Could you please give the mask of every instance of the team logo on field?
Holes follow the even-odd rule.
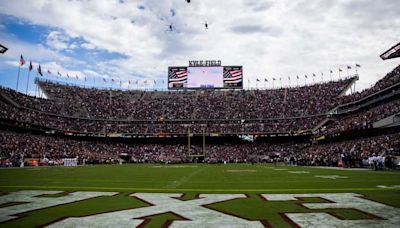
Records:
[[[123,227],[144,226],[153,215],[172,214],[179,218],[165,225],[173,227],[262,227],[268,224],[264,221],[250,220],[212,209],[209,205],[239,199],[243,199],[248,196],[241,194],[201,194],[193,200],[181,200],[182,194],[156,193],[134,193],[129,196],[146,203],[148,206],[80,217],[68,217],[48,225],[52,227]],[[317,193],[313,194],[263,194],[259,196],[268,201],[297,201],[303,198],[322,198],[325,202],[313,203],[300,203],[304,208],[317,210],[332,209],[354,209],[369,215],[374,219],[345,220],[328,213],[321,212],[303,213],[281,213],[286,217],[288,222],[301,227],[397,227],[400,223],[400,209],[366,199],[361,195],[353,193],[336,193],[324,194]],[[117,192],[76,192],[57,197],[48,197],[47,195],[63,193],[59,191],[19,191],[0,196],[0,223],[4,223],[14,219],[18,219],[19,214],[35,210],[47,208],[102,196],[115,196]]]

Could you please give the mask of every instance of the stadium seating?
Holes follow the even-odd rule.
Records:
[[[213,136],[220,135],[258,135],[285,133],[297,133],[323,126],[315,132],[315,136],[330,135],[367,128],[374,122],[399,112],[400,103],[397,89],[400,77],[400,65],[370,88],[360,93],[343,96],[344,92],[354,83],[354,78],[302,87],[267,90],[240,91],[206,90],[165,92],[125,91],[84,88],[45,81],[38,81],[39,85],[46,95],[47,99],[28,96],[6,88],[0,88],[0,119],[2,126],[33,129],[42,132],[58,132],[63,134],[92,132],[106,135],[110,137],[122,134],[163,137],[167,135],[185,137],[189,134]],[[203,154],[202,145],[191,145],[190,149],[185,145],[174,143],[169,144],[139,143],[133,144],[89,141],[51,136],[36,135],[29,133],[17,133],[8,131],[0,131],[1,144],[0,153],[2,164],[18,163],[21,156],[33,158],[59,159],[69,157],[78,157],[89,163],[109,163],[118,159],[120,154],[128,154],[137,162],[192,162],[195,154]],[[245,143],[213,144],[207,145],[204,161],[211,163],[226,161],[233,162],[265,161],[277,158],[291,164],[337,166],[340,159],[346,161],[346,166],[362,166],[360,161],[374,153],[398,154],[400,134],[396,133],[389,136],[383,135],[374,138],[348,139],[342,142],[317,145],[290,142],[282,143]]]
[[[79,158],[80,162],[84,160],[86,164],[93,163],[111,163],[116,161],[122,153],[132,157],[132,161],[150,163],[161,162],[178,163],[195,161],[193,155],[204,155],[204,161],[209,163],[234,162],[254,162],[271,161],[275,158],[288,164],[298,165],[327,166],[338,166],[341,156],[347,156],[349,162],[346,166],[357,167],[363,167],[361,162],[374,154],[385,156],[400,155],[400,133],[356,140],[350,140],[343,142],[318,145],[311,145],[307,143],[259,143],[223,144],[207,145],[205,154],[201,145],[191,145],[190,152],[187,145],[179,144],[133,144],[91,141],[86,141],[25,133],[20,133],[0,131],[0,160],[3,165],[11,161],[16,167],[20,161],[21,156],[25,158],[37,158],[44,162],[54,161],[64,158]]]
[[[4,118],[59,130],[70,130],[90,132],[150,134],[159,133],[176,133],[185,134],[189,128],[192,133],[201,133],[205,131],[209,133],[263,133],[286,132],[311,129],[324,119],[324,114],[338,104],[338,96],[347,88],[354,78],[302,87],[271,90],[243,91],[206,91],[163,92],[123,91],[88,89],[45,82],[39,82],[49,99],[42,99],[29,96],[7,89],[1,89],[0,94],[4,101],[9,103],[10,114],[4,114]]]
[[[356,101],[366,97],[370,96],[383,90],[390,87],[400,84],[400,65],[394,69],[377,82],[370,88],[364,90],[360,92],[357,92],[348,96],[345,96],[341,98],[341,103],[343,104]]]
[[[319,134],[334,134],[358,129],[362,129],[371,128],[374,122],[392,115],[396,114],[400,112],[400,100],[398,99],[387,103],[383,103],[377,106],[361,111],[347,115],[340,116],[331,118],[331,121],[324,128],[320,129]]]

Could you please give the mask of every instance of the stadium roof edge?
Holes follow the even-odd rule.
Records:
[[[399,43],[395,45],[388,50],[382,54],[380,56],[382,60],[386,60],[394,58],[400,57],[400,41]]]

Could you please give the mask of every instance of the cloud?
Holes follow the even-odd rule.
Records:
[[[236,33],[237,34],[247,34],[262,33],[269,34],[275,36],[279,35],[280,33],[279,29],[275,28],[268,27],[264,27],[259,25],[236,25],[232,27],[231,28],[232,32]]]
[[[274,3],[275,2],[269,1],[252,0],[248,0],[248,4],[252,9],[253,11],[258,12],[265,11],[273,7]]]
[[[90,50],[92,50],[96,48],[93,44],[89,43],[82,43],[80,46],[83,48]]]
[[[41,61],[63,63],[67,69],[77,69],[111,77],[119,76],[123,79],[137,78],[160,79],[166,78],[167,66],[187,64],[188,59],[221,59],[225,65],[243,65],[246,78],[253,81],[258,77],[273,78],[324,72],[327,76],[330,69],[357,63],[363,66],[359,71],[362,75],[360,86],[366,87],[376,80],[376,74],[381,75],[391,70],[397,64],[393,61],[382,62],[378,57],[384,50],[394,45],[400,36],[400,31],[394,28],[400,27],[399,5],[397,0],[374,1],[370,0],[300,0],[296,1],[284,0],[275,1],[253,0],[227,0],[215,1],[211,0],[193,1],[190,5],[181,0],[115,1],[100,0],[88,1],[13,0],[15,1],[0,1],[0,14],[12,15],[33,25],[47,26],[50,32],[45,36],[45,42],[38,44],[28,44],[22,41],[17,45],[18,51],[13,48],[10,52],[14,59],[18,58],[18,53],[27,52]],[[117,53],[118,57],[106,54],[93,65],[87,57],[98,52]],[[172,23],[176,32],[169,32],[168,27]],[[74,54],[78,52],[79,46],[86,55]],[[206,20],[209,26],[207,30],[203,27]],[[70,51],[71,55],[63,51]]]
[[[0,40],[6,40],[6,45],[9,49],[4,57],[6,59],[13,61],[18,61],[21,54],[24,56],[26,61],[33,60],[40,62],[43,61],[47,61],[56,59],[59,61],[70,61],[78,63],[79,60],[72,59],[69,57],[61,54],[53,50],[47,48],[41,44],[34,44],[27,42],[22,41],[12,36],[5,34],[0,34]]]
[[[49,33],[46,39],[46,44],[50,47],[56,50],[60,50],[67,49],[69,45],[69,37],[64,34],[58,31],[53,31]]]

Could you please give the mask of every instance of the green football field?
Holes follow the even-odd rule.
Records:
[[[34,227],[48,225],[64,227],[124,226],[121,222],[128,213],[127,223],[134,222],[129,226],[156,227],[181,225],[181,227],[219,227],[219,223],[229,227],[229,222],[234,221],[237,227],[253,227],[257,225],[279,227],[306,226],[317,226],[317,220],[328,226],[353,226],[400,227],[400,171],[342,170],[317,168],[243,164],[213,165],[194,164],[180,165],[151,165],[133,164],[123,165],[69,167],[48,167],[0,169],[0,227]],[[63,199],[75,194],[81,196],[85,192],[100,194],[63,202]],[[205,223],[195,223],[197,219],[206,219]]]

